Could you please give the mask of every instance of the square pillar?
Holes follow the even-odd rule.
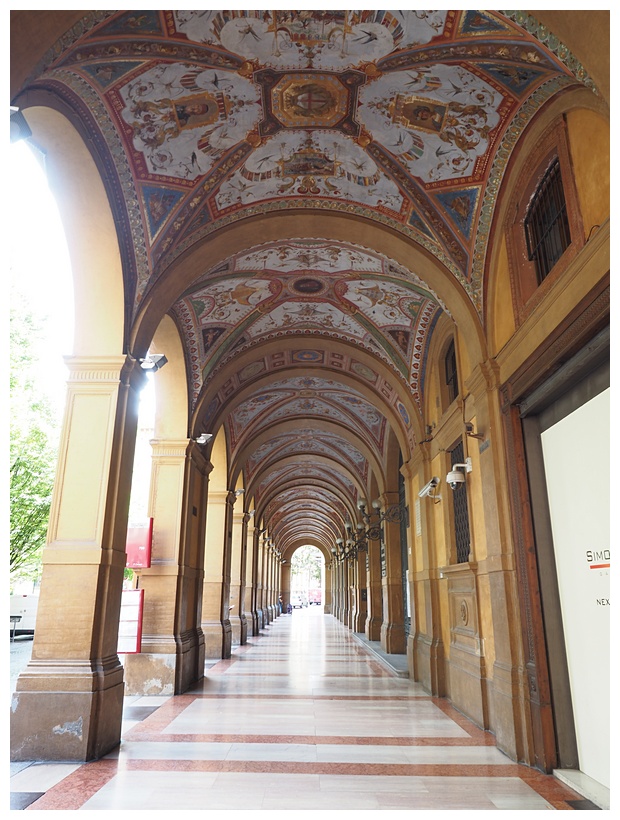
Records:
[[[43,575],[31,661],[18,679],[12,701],[11,744],[13,760],[63,760],[88,761],[102,756],[119,744],[124,691],[123,670],[117,654],[118,631],[123,575],[126,561],[125,546],[140,389],[146,376],[134,358],[118,357],[71,357],[66,360],[70,372],[46,547],[43,553]]]

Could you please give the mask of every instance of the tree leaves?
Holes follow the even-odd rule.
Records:
[[[60,425],[49,398],[42,393],[37,383],[36,341],[42,336],[42,328],[18,293],[12,290],[10,337],[10,499],[10,578],[35,578],[40,574],[41,550],[45,544],[57,456],[58,433]]]

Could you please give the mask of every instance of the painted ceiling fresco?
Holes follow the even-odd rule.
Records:
[[[236,407],[228,419],[229,442],[233,453],[237,447],[253,437],[257,431],[265,429],[280,421],[292,420],[314,417],[342,424],[345,428],[354,430],[363,440],[372,441],[380,454],[383,450],[387,423],[385,417],[367,400],[358,392],[349,387],[345,390],[340,381],[306,376],[295,376],[271,384]]]
[[[279,241],[232,258],[207,273],[175,304],[174,311],[184,335],[192,377],[194,402],[204,382],[231,358],[263,341],[308,332],[350,342],[378,356],[391,366],[408,384],[414,401],[420,405],[427,345],[434,324],[442,309],[436,296],[425,287],[418,276],[392,261],[375,253],[346,244],[316,240]]]
[[[349,478],[338,471],[335,467],[331,469],[324,464],[319,467],[306,463],[298,465],[289,464],[269,470],[258,486],[255,493],[257,503],[261,502],[267,491],[275,486],[286,486],[292,482],[295,486],[293,492],[298,493],[300,487],[315,486],[328,482],[335,490],[357,503],[358,493],[355,485]]]
[[[314,458],[320,456],[340,464],[345,472],[353,473],[364,486],[366,486],[369,468],[367,459],[357,448],[343,437],[314,428],[300,428],[294,431],[279,434],[257,447],[245,463],[245,475],[250,481],[258,469],[263,469],[270,464],[288,457],[310,456]]]
[[[319,11],[91,11],[46,57],[39,82],[60,84],[81,99],[92,112],[118,160],[138,255],[135,308],[152,282],[177,255],[222,226],[251,215],[295,207],[330,209],[377,220],[413,238],[436,256],[462,282],[477,308],[482,309],[484,249],[497,187],[509,156],[501,144],[511,145],[531,116],[549,97],[568,84],[592,85],[584,70],[562,44],[524,12],[456,11]]]
[[[409,270],[366,247],[325,240],[304,225],[306,213],[322,212],[373,221],[417,243],[457,279],[482,319],[486,244],[500,183],[518,136],[543,104],[570,85],[594,86],[580,64],[548,30],[522,11],[160,10],[88,12],[45,56],[28,85],[57,95],[83,122],[100,153],[114,165],[126,236],[127,305],[133,319],[153,284],[165,278],[170,266],[196,245],[250,217],[297,211],[302,238],[277,241],[237,253],[232,232],[229,258],[204,271],[169,309],[182,336],[188,373],[190,406],[207,432],[225,425],[231,459],[241,459],[244,479],[271,530],[334,532],[373,482],[371,463],[383,466],[388,438],[395,429],[414,451],[415,418],[422,411],[428,348],[437,321],[450,313],[424,282],[424,270]],[[361,442],[371,461],[352,442]]]

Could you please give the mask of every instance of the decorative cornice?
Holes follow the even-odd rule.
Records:
[[[81,382],[114,383],[120,383],[122,370],[128,360],[127,356],[105,357],[89,357],[65,356],[64,360],[69,372],[68,383]]]
[[[188,444],[190,443],[190,439],[153,439],[149,442],[152,448],[152,456],[154,459],[169,458],[184,459],[187,453]]]

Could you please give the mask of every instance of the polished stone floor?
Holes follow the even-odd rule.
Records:
[[[127,697],[120,748],[101,760],[87,764],[34,762],[15,766],[11,782],[11,808],[34,810],[276,810],[514,810],[586,809],[583,799],[557,779],[512,762],[495,747],[494,736],[477,728],[442,699],[429,697],[420,686],[391,671],[334,618],[314,607],[279,617],[246,645],[234,650],[232,659],[209,665],[204,680],[190,692],[178,697]]]

